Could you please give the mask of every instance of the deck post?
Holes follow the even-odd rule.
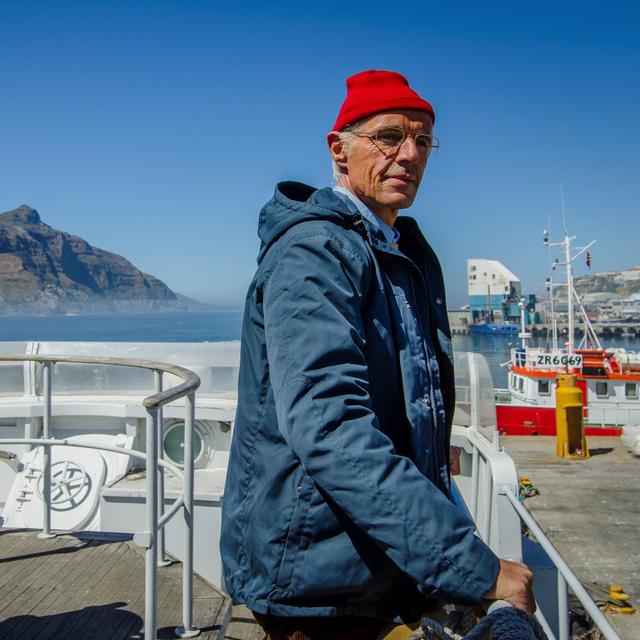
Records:
[[[49,539],[56,536],[51,530],[51,444],[43,444],[43,467],[41,476],[43,481],[42,493],[43,501],[43,522],[42,531],[37,536],[42,539]],[[51,362],[43,362],[43,432],[42,436],[45,441],[51,439],[51,392],[52,388],[51,379]]]
[[[165,549],[165,532],[164,527],[160,527],[157,533],[157,563],[158,567],[163,567],[171,565],[171,561],[166,558]],[[165,468],[159,465],[158,472],[158,518],[161,519],[164,513],[165,491]],[[158,445],[158,460],[164,459],[163,432],[163,406],[159,405],[157,411],[157,427],[156,434]],[[163,372],[160,370],[154,370],[154,389],[155,393],[159,393],[163,391]]]
[[[183,625],[175,630],[176,634],[182,638],[191,638],[200,634],[200,630],[193,626],[193,524],[194,492],[194,460],[193,437],[195,418],[195,393],[190,393],[185,399],[184,459],[184,525],[185,543],[183,563]]]
[[[146,425],[146,524],[148,537],[145,554],[145,621],[144,634],[145,640],[156,640],[157,634],[157,542],[158,520],[158,451],[157,432],[158,412],[156,408],[147,410]]]
[[[559,640],[570,640],[570,626],[569,615],[568,596],[567,583],[562,573],[558,570],[557,574],[558,590],[558,626]]]
[[[493,479],[490,464],[485,459],[483,466],[485,474],[485,482],[483,496],[483,503],[484,510],[483,514],[481,530],[484,541],[486,544],[490,544],[491,522],[493,502]]]
[[[479,456],[478,449],[475,443],[473,443],[472,462],[471,478],[472,484],[472,490],[471,511],[474,521],[477,520],[478,507],[479,477]]]

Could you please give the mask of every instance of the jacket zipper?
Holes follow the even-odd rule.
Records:
[[[436,467],[435,472],[437,485],[444,490],[443,482],[440,476],[441,464],[440,448],[438,445],[438,419],[436,413],[437,410],[434,387],[433,375],[430,363],[430,355],[423,324],[423,320],[421,314],[416,316],[421,328],[422,336],[422,348],[425,353],[427,370],[429,378],[430,386],[429,401],[430,399],[434,435],[433,439]],[[410,258],[402,254],[397,254],[386,251],[384,252],[397,258],[401,258],[407,261],[411,269],[417,276],[430,298],[430,290],[422,274],[419,269]],[[361,215],[356,213],[352,218],[352,223],[359,234],[371,245],[372,249],[376,249],[372,243]],[[412,292],[416,300],[414,283],[411,279]],[[410,312],[411,310],[410,305],[406,302]],[[378,251],[384,251],[383,249],[377,248]]]
[[[440,475],[441,468],[440,459],[438,416],[437,417],[438,408],[436,404],[433,373],[430,361],[431,357],[424,324],[424,319],[420,315],[418,318],[421,330],[421,338],[423,350],[425,354],[427,371],[428,373],[430,386],[429,391],[429,398],[431,406],[432,419],[434,435],[433,440],[436,468],[434,469],[438,486],[442,487],[442,481]],[[422,274],[418,272],[418,275],[430,297],[430,291],[425,282]],[[416,300],[415,287],[412,280],[412,292]]]

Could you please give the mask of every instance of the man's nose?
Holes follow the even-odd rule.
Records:
[[[420,157],[415,139],[411,136],[407,135],[398,150],[397,160],[403,160],[406,162],[417,162]]]

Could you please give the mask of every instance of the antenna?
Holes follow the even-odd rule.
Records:
[[[544,246],[547,247],[547,268],[548,276],[545,281],[545,286],[548,293],[549,309],[549,313],[547,331],[547,348],[549,343],[548,338],[551,333],[551,341],[553,349],[557,349],[557,338],[556,327],[557,327],[554,308],[552,273],[553,269],[549,237],[551,228],[551,212],[548,210],[548,224],[543,233],[543,238]]]
[[[569,235],[568,234],[566,222],[566,218],[565,203],[563,183],[561,181],[560,185],[561,199],[561,209],[562,213],[563,225],[565,236]]]

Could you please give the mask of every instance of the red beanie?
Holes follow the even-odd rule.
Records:
[[[367,70],[347,78],[347,97],[343,103],[332,131],[339,131],[367,116],[384,111],[405,109],[423,111],[429,114],[434,123],[435,115],[432,106],[409,87],[407,79],[400,73],[382,70]]]

